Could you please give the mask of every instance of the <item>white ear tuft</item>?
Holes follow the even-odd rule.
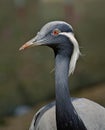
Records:
[[[73,54],[72,54],[70,62],[69,71],[69,75],[74,72],[76,65],[76,63],[80,54],[79,46],[77,41],[73,35],[70,35],[70,39],[72,42],[74,46]]]
[[[68,33],[65,32],[61,33],[69,38],[69,39],[72,43],[74,47],[73,51],[70,62],[69,69],[69,75],[73,73],[74,72],[77,60],[80,54],[79,46],[77,40],[75,38],[73,33],[68,32]]]

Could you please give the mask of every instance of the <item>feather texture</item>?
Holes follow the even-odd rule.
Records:
[[[78,43],[74,36],[75,35],[71,32],[66,33],[68,32],[66,32],[64,32],[59,34],[67,36],[72,43],[74,47],[72,56],[71,57],[69,68],[69,75],[73,73],[75,69],[77,60],[78,60],[78,58],[81,53],[80,52]]]

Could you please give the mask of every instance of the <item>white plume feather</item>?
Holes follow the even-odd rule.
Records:
[[[77,60],[80,54],[79,46],[77,40],[75,38],[73,33],[71,32],[65,33],[67,32],[62,32],[64,33],[59,33],[66,36],[67,36],[72,43],[74,47],[73,51],[70,62],[69,69],[69,75],[73,73],[74,72]]]

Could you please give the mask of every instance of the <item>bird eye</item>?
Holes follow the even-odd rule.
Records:
[[[57,36],[61,31],[58,29],[54,29],[52,33],[52,35],[53,35]]]

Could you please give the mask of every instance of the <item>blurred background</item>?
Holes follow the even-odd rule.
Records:
[[[20,52],[18,51],[19,47],[27,41],[34,37],[43,25],[47,22],[57,20],[61,20],[65,21],[69,23],[73,26],[76,37],[78,40],[82,54],[82,55],[79,59],[74,75],[71,75],[70,80],[71,88],[70,88],[72,96],[85,97],[93,100],[105,106],[105,0],[29,0],[0,0],[0,130],[17,130],[21,129],[28,130],[30,123],[34,113],[42,106],[47,103],[55,99],[54,84],[54,72],[51,73],[51,71],[54,67],[54,58],[53,51],[46,47],[41,47],[33,48]]]

